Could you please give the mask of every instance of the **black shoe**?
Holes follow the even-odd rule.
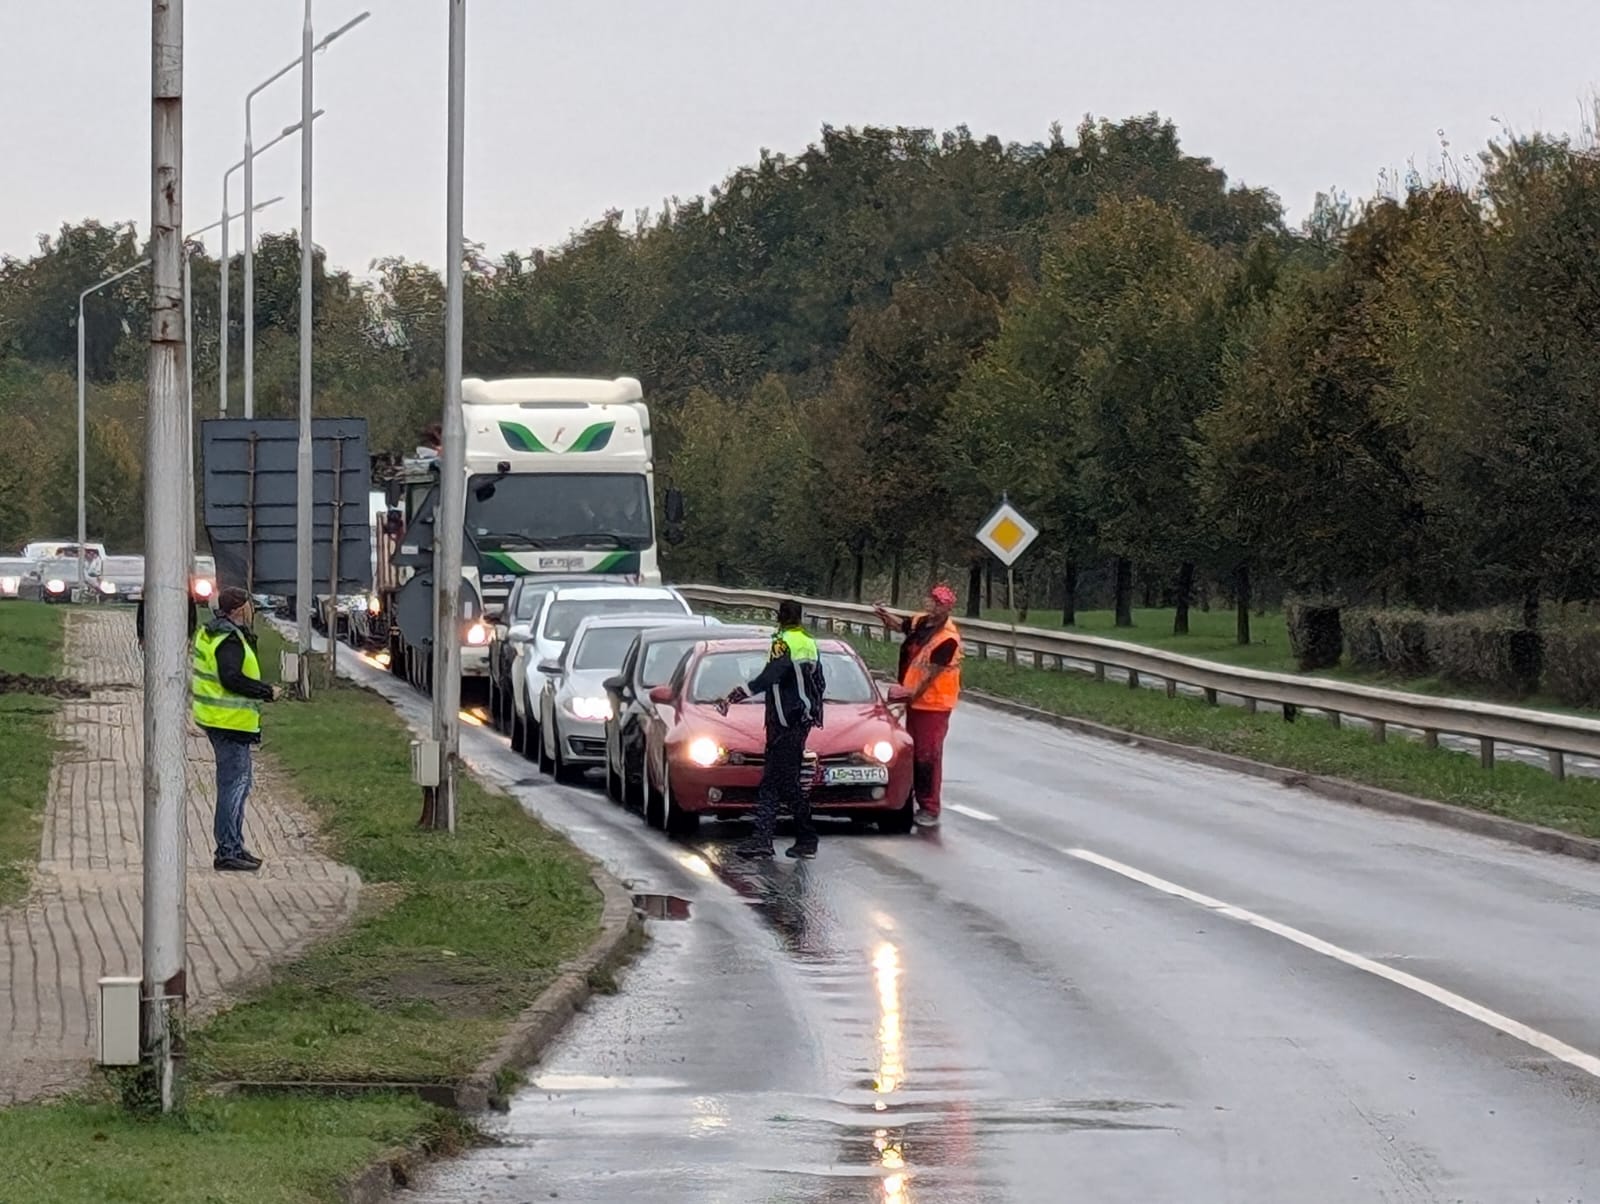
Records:
[[[260,863],[247,860],[241,857],[229,857],[214,859],[214,870],[221,872],[246,872],[253,873],[259,870]]]
[[[814,859],[817,854],[817,845],[803,845],[797,843],[786,850],[785,856],[792,859]]]
[[[247,862],[251,863],[258,867],[263,864],[263,859],[247,850],[240,855],[238,859]]]
[[[742,842],[733,848],[732,852],[734,856],[747,859],[772,859],[775,854],[770,841],[765,842],[753,839]]]

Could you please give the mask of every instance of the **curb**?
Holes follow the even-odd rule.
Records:
[[[1539,851],[1600,862],[1600,841],[1459,806],[1420,798],[1388,790],[1260,762],[1242,756],[1128,732],[1092,721],[1057,714],[970,688],[962,694],[981,706],[1090,737],[1112,741],[1182,760],[1262,779],[1347,804],[1421,820]]]
[[[453,1087],[439,1086],[416,1092],[429,1101],[464,1112],[478,1112],[504,1103],[499,1080],[508,1071],[516,1071],[534,1063],[593,994],[597,977],[612,974],[633,956],[643,930],[643,922],[623,884],[597,864],[591,864],[590,877],[603,899],[599,934],[582,955],[563,965],[558,976],[516,1020],[491,1054],[466,1079]],[[381,1204],[393,1189],[407,1187],[417,1169],[431,1159],[420,1150],[393,1150],[339,1186],[339,1199],[345,1204]],[[405,1084],[369,1084],[367,1090],[407,1090]],[[337,1091],[340,1085],[326,1084],[323,1089]]]

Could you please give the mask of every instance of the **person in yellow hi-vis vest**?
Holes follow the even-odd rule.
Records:
[[[232,586],[220,592],[216,608],[217,617],[194,633],[192,670],[192,715],[212,743],[216,764],[217,797],[214,822],[215,870],[229,872],[255,872],[263,862],[244,846],[244,808],[253,782],[252,751],[261,740],[261,706],[280,697],[279,688],[263,683],[252,624],[254,615],[251,597],[243,590]]]

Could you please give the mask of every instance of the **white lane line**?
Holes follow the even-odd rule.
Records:
[[[948,804],[949,809],[971,818],[985,822],[999,822],[999,817],[979,809],[959,804]]]
[[[1097,866],[1164,893],[1273,934],[1302,947],[1405,988],[1516,1039],[1594,1077],[1600,1078],[1600,1058],[1428,981],[1360,955],[1316,937],[1253,912],[1226,903],[1085,849],[1062,848],[1057,851]]]

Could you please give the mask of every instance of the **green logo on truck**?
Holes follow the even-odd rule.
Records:
[[[515,451],[532,453],[566,454],[560,450],[547,446],[527,427],[518,423],[502,421],[497,423],[509,447]],[[600,451],[607,447],[616,423],[607,421],[594,424],[584,429],[565,451],[577,453]]]

